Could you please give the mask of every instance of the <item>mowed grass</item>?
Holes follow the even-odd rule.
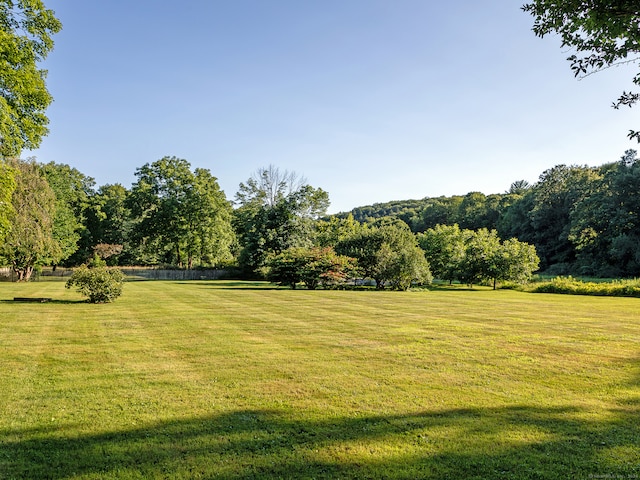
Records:
[[[481,289],[421,292],[315,291],[274,289],[264,283],[218,282],[134,282],[126,284],[123,296],[113,304],[89,305],[59,282],[0,285],[0,478],[100,479],[197,478],[243,479],[250,478],[530,479],[635,478],[640,477],[640,299],[579,297]],[[11,299],[25,296],[54,298],[49,304],[17,303]]]

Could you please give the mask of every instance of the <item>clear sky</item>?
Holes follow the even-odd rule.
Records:
[[[311,185],[329,191],[333,213],[372,203],[482,191],[486,194],[505,192],[516,179],[534,182],[543,171],[560,163],[598,165],[619,159],[625,151],[638,145],[626,139],[627,130],[640,128],[638,108],[615,111],[610,105],[624,89],[630,90],[633,71],[626,67],[616,68],[576,81],[557,37],[539,39],[531,32],[532,18],[520,10],[521,0],[184,0],[180,2],[161,0],[44,0],[64,24],[46,64],[49,87],[55,101],[49,109],[50,133],[37,151],[22,153],[43,162],[67,163],[95,179],[98,186],[116,182],[130,188],[138,167],[166,156],[175,156],[212,171],[230,200],[240,184],[259,168],[270,164],[302,174]]]

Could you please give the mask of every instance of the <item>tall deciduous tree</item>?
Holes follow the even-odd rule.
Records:
[[[61,29],[61,24],[55,16],[53,11],[46,8],[41,0],[2,0],[0,4],[0,156],[18,156],[23,149],[33,149],[38,147],[42,137],[48,133],[47,127],[48,121],[45,112],[52,100],[45,83],[46,71],[37,67],[38,63],[44,60],[53,47],[52,36]]]
[[[123,258],[133,260],[133,254],[129,251],[129,227],[131,222],[129,210],[126,205],[127,198],[129,194],[128,190],[120,184],[107,185],[98,188],[97,192],[89,198],[89,205],[85,212],[85,228],[83,237],[81,241],[81,247],[77,255],[82,257],[81,263],[85,262],[93,253],[97,244],[121,245],[125,250],[124,254],[111,256],[108,261],[109,264],[118,264]]]
[[[636,0],[536,0],[523,5],[523,10],[534,16],[533,32],[540,37],[554,33],[560,36],[563,48],[575,50],[568,58],[576,76],[584,76],[615,65],[638,61],[635,57],[640,51],[640,3]],[[614,104],[615,109],[625,105],[631,106],[640,100],[640,93],[624,92]],[[640,143],[640,132],[631,130],[629,134],[629,138],[636,138]],[[640,85],[640,73],[633,77],[633,84]]]
[[[62,250],[53,235],[56,201],[55,194],[43,176],[39,165],[32,161],[28,162],[13,160],[9,164],[16,172],[15,179],[16,185],[12,197],[13,214],[11,218],[11,229],[4,242],[0,247],[0,258],[12,267],[17,276],[19,281],[29,281],[35,266],[59,262],[62,255]]]
[[[135,172],[139,180],[133,185],[127,204],[135,220],[132,230],[132,238],[141,248],[151,262],[163,261],[180,266],[192,267],[196,257],[201,263],[214,264],[228,259],[228,252],[231,241],[230,206],[217,184],[217,180],[206,170],[198,170],[194,175],[187,160],[172,157],[166,157],[151,164],[146,164]]]
[[[11,216],[15,213],[11,201],[12,195],[15,188],[15,171],[6,163],[0,160],[0,246],[11,227]]]
[[[530,213],[531,222],[535,232],[534,241],[541,258],[543,268],[547,269],[550,265],[555,265],[556,273],[565,274],[576,259],[576,252],[574,244],[570,241],[571,229],[571,217],[575,208],[589,193],[592,185],[598,178],[597,170],[592,167],[559,165],[543,172],[532,191],[534,198],[533,208]]]
[[[270,166],[259,170],[250,177],[246,183],[241,183],[236,198],[238,208],[235,212],[234,223],[241,249],[239,259],[240,264],[247,272],[256,272],[264,265],[270,255],[277,255],[291,247],[311,247],[314,222],[325,212],[329,205],[328,193],[320,188],[314,188],[307,184],[305,179],[292,172],[282,171],[275,167]]]
[[[577,265],[580,273],[591,275],[616,276],[627,276],[631,277],[640,275],[640,161],[635,150],[628,150],[619,162],[602,166],[599,170],[600,175],[589,190],[589,194],[575,204],[570,220],[571,228],[570,238],[577,251]]]
[[[230,247],[235,240],[235,236],[231,224],[232,208],[230,203],[220,189],[216,178],[212,176],[209,170],[200,168],[195,170],[193,187],[189,192],[187,201],[186,216],[189,228],[186,247],[189,269],[193,266],[195,259],[199,261],[200,265],[218,265],[232,260]]]
[[[56,213],[54,219],[54,228],[53,235],[62,250],[62,261],[71,257],[79,248],[79,241],[85,233],[85,212],[89,203],[89,199],[93,194],[94,180],[69,165],[51,162],[41,166],[44,176],[56,195]],[[76,265],[85,262],[88,258],[76,258]]]
[[[429,229],[423,233],[418,234],[417,237],[420,247],[424,250],[426,259],[428,260],[433,275],[442,280],[446,280],[451,283],[460,277],[460,271],[463,258],[464,260],[466,239],[470,236],[471,232],[468,230],[461,230],[457,224],[452,225],[437,225],[433,228]]]

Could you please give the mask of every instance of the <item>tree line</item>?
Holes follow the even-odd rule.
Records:
[[[433,274],[447,280],[459,280],[472,285],[481,281],[525,281],[538,266],[534,248],[515,239],[501,242],[495,229],[472,230],[455,227],[455,235],[441,226],[416,235],[405,222],[388,217],[371,222],[359,222],[352,216],[326,216],[329,199],[327,191],[310,186],[304,177],[271,166],[258,170],[240,185],[233,201],[228,200],[209,170],[191,167],[188,161],[174,157],[165,157],[136,169],[136,180],[129,189],[118,184],[96,187],[94,180],[68,165],[11,159],[0,162],[0,264],[11,266],[20,280],[28,280],[36,268],[46,265],[75,266],[103,261],[112,266],[139,265],[161,265],[176,268],[224,267],[234,269],[237,275],[265,278],[295,288],[299,283],[311,288],[332,286],[349,280],[372,279],[377,287],[403,290],[414,284],[429,284]]]
[[[558,165],[543,172],[533,185],[521,180],[514,182],[506,193],[486,195],[475,191],[464,195],[382,203],[357,208],[348,213],[338,214],[343,218],[351,214],[357,221],[370,223],[394,221],[402,221],[416,234],[441,225],[457,225],[464,229],[476,230],[484,228],[496,231],[501,238],[516,238],[535,246],[540,259],[541,270],[551,274],[566,274],[602,277],[636,277],[640,275],[640,161],[635,150],[627,150],[619,161],[595,167],[576,165]]]

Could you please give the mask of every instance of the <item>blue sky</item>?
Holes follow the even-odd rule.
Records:
[[[535,181],[544,170],[560,163],[598,165],[619,159],[626,149],[638,146],[625,138],[628,130],[640,127],[636,109],[614,110],[610,105],[624,89],[631,90],[631,67],[614,68],[579,81],[574,78],[558,38],[539,39],[531,32],[532,18],[520,10],[520,0],[453,0],[445,3],[428,0],[185,0],[179,3],[160,0],[46,0],[64,26],[46,63],[49,90],[56,99],[49,109],[50,133],[37,151],[22,153],[43,162],[67,163],[96,180],[97,185],[120,183],[130,188],[137,168],[166,156],[177,156],[211,171],[231,200],[240,184],[259,168],[271,164],[304,175],[310,184],[329,191],[332,213],[371,203],[481,191],[487,194],[505,192],[514,180]]]

